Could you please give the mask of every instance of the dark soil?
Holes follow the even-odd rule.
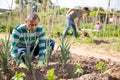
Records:
[[[109,61],[105,61],[101,59],[97,59],[93,57],[86,57],[77,55],[73,53],[70,53],[73,55],[71,55],[69,60],[67,64],[66,64],[64,68],[63,68],[59,62],[58,57],[58,53],[60,52],[56,52],[52,55],[50,63],[48,67],[37,68],[36,66],[37,62],[37,60],[33,61],[32,64],[34,65],[36,78],[38,80],[47,80],[46,77],[47,71],[50,69],[54,68],[55,70],[55,75],[57,76],[56,80],[64,79],[67,80],[69,79],[74,80],[79,80],[77,74],[76,76],[73,72],[73,70],[76,65],[76,64],[80,64],[82,67],[84,71],[84,73],[80,75],[82,80],[120,80],[120,63],[110,61],[109,59]],[[16,71],[20,72],[24,72],[26,76],[24,79],[27,80],[33,80],[33,77],[31,73],[28,69],[24,68],[19,68],[15,62],[11,59],[9,61],[9,68],[7,72],[8,73],[3,73],[3,72],[0,67],[0,80],[10,80],[13,75],[14,75]],[[108,70],[104,73],[101,73],[100,70],[99,71],[96,67],[96,64],[100,62],[100,61],[104,61],[105,62],[105,66],[107,69]]]

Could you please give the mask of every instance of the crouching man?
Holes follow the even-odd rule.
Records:
[[[24,55],[29,54],[29,56],[32,52],[33,50],[33,57],[31,58],[35,59],[33,58],[38,55],[39,57],[38,65],[40,66],[44,66],[43,65],[44,56],[46,48],[45,42],[46,43],[45,31],[44,31],[43,27],[39,26],[38,24],[40,20],[37,14],[33,13],[29,15],[28,16],[25,21],[25,24],[21,24],[14,28],[12,32],[12,40],[11,44],[12,50],[11,55],[14,59],[19,65],[22,64],[26,63],[25,62]],[[55,43],[54,40],[50,39],[50,45],[53,51]],[[42,65],[39,65],[40,64]]]

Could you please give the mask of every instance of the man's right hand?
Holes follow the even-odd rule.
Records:
[[[18,56],[14,58],[14,61],[18,63],[19,65],[22,61],[19,56]]]
[[[78,29],[79,30],[81,31],[81,28],[79,26]]]

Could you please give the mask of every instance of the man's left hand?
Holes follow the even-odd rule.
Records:
[[[43,67],[44,65],[44,64],[43,60],[39,60],[37,66],[38,67]]]

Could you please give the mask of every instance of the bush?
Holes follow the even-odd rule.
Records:
[[[0,32],[5,32],[7,26],[4,24],[0,24]]]
[[[11,34],[12,32],[12,30],[17,26],[13,25],[11,25],[7,27],[8,31],[10,31]]]
[[[12,32],[12,31],[15,26],[16,25],[12,25],[0,24],[0,32],[5,32],[6,30],[10,31],[11,34]],[[7,28],[7,26],[8,26],[8,27]]]

